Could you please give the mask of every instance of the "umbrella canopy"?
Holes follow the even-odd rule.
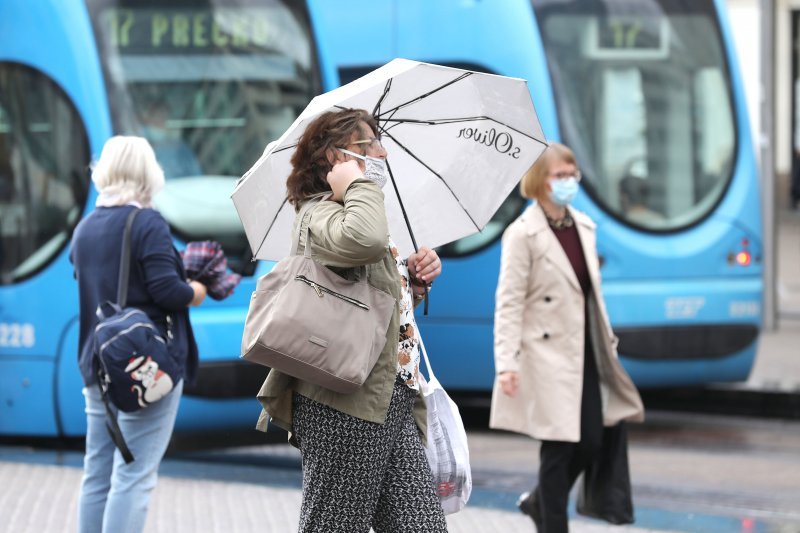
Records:
[[[356,108],[369,110],[376,119],[383,144],[387,152],[391,181],[384,188],[390,233],[401,254],[407,256],[419,245],[440,246],[482,230],[527,170],[547,146],[525,80],[481,73],[401,59],[397,59],[344,86],[314,98],[292,125],[276,142],[270,144],[262,156],[237,184],[232,198],[256,259],[280,260],[289,254],[294,210],[287,200],[286,180],[291,170],[290,158],[305,127],[319,115],[329,110]]]

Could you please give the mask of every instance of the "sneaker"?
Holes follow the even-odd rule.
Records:
[[[538,499],[535,494],[532,495],[529,491],[521,494],[517,502],[518,509],[524,514],[530,517],[533,521],[537,531],[541,530],[541,511],[539,507]]]

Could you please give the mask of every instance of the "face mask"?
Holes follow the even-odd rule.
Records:
[[[573,176],[568,178],[560,179],[554,179],[550,181],[551,186],[550,197],[551,201],[556,204],[562,206],[566,206],[570,204],[578,192],[579,186],[577,179]]]
[[[346,154],[360,159],[365,162],[365,170],[364,174],[366,178],[375,183],[381,188],[383,188],[387,182],[389,176],[386,162],[382,159],[369,156],[365,156],[340,148],[340,151]]]

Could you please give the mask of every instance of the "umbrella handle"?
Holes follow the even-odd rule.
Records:
[[[424,287],[424,294],[420,296],[414,295],[413,297],[415,300],[424,299],[424,315],[427,316],[428,314],[429,290],[431,284],[413,278],[413,280],[410,280],[410,283],[418,287]],[[412,292],[413,295],[413,289]]]

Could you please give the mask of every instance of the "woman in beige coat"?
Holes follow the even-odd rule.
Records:
[[[616,338],[611,329],[600,288],[599,261],[595,246],[595,226],[589,217],[569,206],[577,191],[580,176],[572,150],[553,142],[523,178],[520,191],[524,197],[535,200],[506,231],[503,238],[501,268],[496,298],[495,325],[495,377],[490,424],[492,428],[519,432],[541,440],[539,486],[531,492],[522,495],[518,504],[521,510],[532,518],[540,532],[567,532],[567,507],[569,491],[580,473],[593,462],[601,449],[603,426],[613,426],[624,420],[643,421],[643,408],[638,392],[617,359]]]

